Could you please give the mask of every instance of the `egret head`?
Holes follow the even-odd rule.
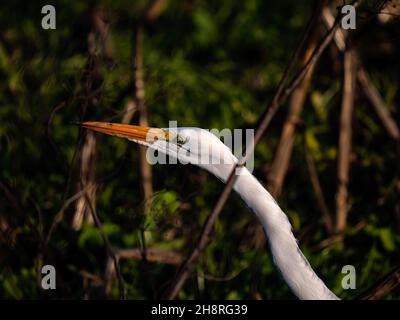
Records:
[[[100,122],[82,122],[81,126],[95,131],[124,138],[143,145],[176,159],[183,164],[188,163],[199,166],[209,171],[224,180],[228,177],[230,171],[237,159],[232,153],[229,147],[224,144],[218,137],[209,131],[204,129],[189,127],[167,128],[151,128],[147,127],[123,124]]]

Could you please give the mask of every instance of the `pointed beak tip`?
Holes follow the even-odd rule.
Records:
[[[116,136],[134,141],[151,142],[156,136],[160,136],[164,138],[165,132],[160,129],[148,128],[150,127],[131,125],[118,123],[100,122],[74,122],[72,123],[84,128],[99,132],[105,134]]]

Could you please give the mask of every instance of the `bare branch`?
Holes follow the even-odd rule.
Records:
[[[291,156],[297,125],[304,105],[305,99],[311,80],[314,68],[314,64],[313,64],[303,79],[296,88],[291,96],[290,101],[288,114],[281,133],[281,136],[275,156],[273,161],[271,170],[268,175],[268,189],[273,197],[278,198],[280,194],[288,168]],[[314,26],[314,36],[311,38],[303,58],[303,63],[306,63],[315,49],[317,43],[316,34],[318,33],[317,26]]]
[[[95,206],[96,198],[95,164],[96,142],[96,138],[93,132],[85,132],[85,141],[82,147],[80,155],[80,170],[79,174],[84,188],[87,189],[88,198],[92,206]],[[79,198],[76,204],[76,211],[73,217],[72,224],[72,228],[75,230],[79,230],[84,222],[91,224],[93,224],[86,200],[82,193],[82,197]]]
[[[133,60],[134,68],[133,73],[134,91],[133,100],[128,103],[123,116],[122,123],[130,123],[135,112],[139,110],[139,125],[147,127],[149,126],[148,111],[145,101],[145,88],[143,76],[143,42],[144,30],[143,21],[139,21],[135,32]],[[143,146],[138,146],[139,150],[139,155],[140,169],[145,207],[145,212],[147,212],[150,206],[153,193],[152,178],[152,169],[146,158],[146,148]],[[156,1],[147,9],[151,11],[154,6],[158,9],[158,6],[163,4],[156,4],[160,1]]]
[[[149,262],[153,262],[165,264],[178,265],[182,262],[183,258],[179,253],[173,251],[160,249],[156,248],[147,248],[144,250],[141,248],[133,248],[131,249],[123,249],[115,250],[115,255],[118,261],[122,258],[127,259],[144,260]],[[115,275],[115,266],[114,262],[110,256],[107,258],[105,270],[105,289],[107,296],[111,289],[113,279]]]
[[[364,67],[359,63],[357,75],[357,79],[360,86],[363,90],[365,95],[369,100],[378,116],[381,120],[384,126],[388,133],[392,138],[396,140],[400,140],[400,131],[395,121],[391,116],[379,92],[370,80]],[[346,48],[346,43],[347,33],[341,29],[337,29],[334,40],[337,47],[339,51],[344,52]],[[334,22],[334,18],[332,13],[329,8],[325,7],[323,11],[323,19],[327,27],[331,27]],[[380,8],[386,4],[382,3],[379,7]]]
[[[99,51],[111,62],[113,53],[113,46],[108,28],[107,20],[105,16],[105,12],[103,6],[98,6],[92,11],[91,18],[92,29],[89,33],[88,38],[88,59],[86,69],[86,75],[82,80],[82,93],[83,97],[82,114],[83,118],[88,107],[95,106],[100,98],[102,91],[102,85],[95,84],[103,82],[98,70],[98,63],[97,55]],[[96,177],[95,175],[96,163],[95,159],[96,155],[96,138],[93,132],[86,132],[84,136],[84,142],[80,151],[80,158],[79,175],[84,188],[88,185],[93,186],[85,193],[87,197],[81,197],[76,204],[76,210],[72,222],[72,227],[75,231],[80,229],[84,221],[91,224],[93,223],[85,198],[89,200],[94,208],[96,200]]]
[[[102,224],[94,208],[89,200],[87,193],[86,191],[85,193],[85,197],[88,204],[88,207],[92,216],[94,222],[99,231],[105,245],[107,252],[108,256],[110,257],[113,262],[116,273],[118,280],[120,295],[120,299],[125,299],[126,295],[125,294],[124,282],[120,271],[119,262],[114,250],[109,240],[107,235],[104,231],[102,227]],[[81,181],[81,187],[83,190],[83,186]]]
[[[364,68],[361,66],[358,71],[357,76],[358,81],[366,96],[369,100],[383,124],[389,135],[394,139],[398,141],[400,140],[400,131],[395,121],[391,116],[381,96],[378,91],[372,83],[369,78]]]
[[[92,188],[92,185],[88,185],[83,189],[76,193],[64,202],[63,205],[54,218],[51,226],[48,232],[48,234],[46,238],[46,244],[48,244],[54,231],[57,226],[63,219],[65,210],[74,202],[82,197],[89,188]]]
[[[352,118],[354,106],[354,101],[356,77],[356,58],[354,50],[350,49],[346,49],[344,56],[344,76],[343,83],[342,108],[340,120],[339,145],[338,148],[338,167],[337,171],[338,179],[338,189],[336,199],[337,210],[336,213],[336,232],[340,233],[344,231],[347,223],[347,217],[349,209],[349,205],[348,186],[351,157],[352,137]]]
[[[392,273],[387,276],[381,281],[367,294],[363,297],[362,296],[362,300],[376,300],[380,299],[386,295],[394,289],[400,284],[400,267],[396,268]]]

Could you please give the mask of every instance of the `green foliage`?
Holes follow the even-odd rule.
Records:
[[[83,132],[68,123],[79,120],[121,121],[124,109],[133,96],[133,41],[138,22],[149,1],[68,1],[52,1],[57,10],[57,30],[44,30],[39,26],[42,17],[39,3],[18,1],[3,3],[0,17],[0,299],[38,299],[46,297],[68,299],[97,298],[95,279],[103,279],[107,251],[100,229],[87,222],[78,230],[71,229],[76,203],[67,206],[48,243],[46,239],[60,209],[77,190],[79,175],[77,148],[81,147]],[[143,65],[146,104],[152,127],[168,127],[168,120],[178,120],[178,125],[208,128],[254,128],[268,101],[272,96],[312,10],[312,1],[185,1],[171,0],[158,19],[144,24]],[[389,137],[372,107],[359,89],[356,94],[350,191],[352,205],[344,241],[326,246],[320,246],[327,238],[308,174],[304,151],[304,138],[309,146],[330,211],[335,212],[335,196],[337,191],[336,164],[341,96],[341,56],[332,47],[320,58],[306,99],[280,204],[287,213],[302,249],[317,272],[337,294],[350,299],[357,297],[397,265],[400,245],[399,198],[399,149]],[[102,223],[102,229],[114,248],[156,248],[176,251],[184,257],[189,253],[223,188],[222,183],[199,168],[177,165],[153,167],[154,194],[149,208],[143,199],[137,146],[121,139],[96,135],[97,144],[94,169],[97,184],[95,209]],[[204,252],[179,297],[183,299],[208,298],[217,299],[290,299],[294,298],[277,273],[266,248],[255,248],[253,240],[256,219],[238,196],[232,195],[215,225],[211,244]],[[374,31],[359,39],[361,59],[395,120],[399,123],[399,63],[398,22],[386,25],[371,25]],[[176,265],[121,258],[120,265],[128,299],[158,298],[176,270]],[[265,185],[287,111],[286,103],[273,120],[268,131],[256,149],[254,174]],[[97,6],[102,6],[107,13],[109,38],[113,48],[111,57],[106,56],[99,36],[95,37],[93,54],[89,60],[89,34],[93,28],[91,16]],[[47,294],[37,286],[40,263],[56,265],[58,290]],[[358,277],[356,291],[344,291],[341,286],[341,267],[347,264],[355,265]],[[119,298],[118,283],[114,281],[108,298]],[[386,298],[399,299],[400,293],[398,288]],[[87,91],[88,79],[92,79],[95,89]],[[370,12],[367,2],[361,14]],[[91,60],[95,65],[94,71],[89,68]]]

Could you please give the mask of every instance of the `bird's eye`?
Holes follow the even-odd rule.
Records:
[[[187,143],[189,139],[188,137],[184,137],[178,134],[176,138],[176,140],[177,144],[181,146]]]

